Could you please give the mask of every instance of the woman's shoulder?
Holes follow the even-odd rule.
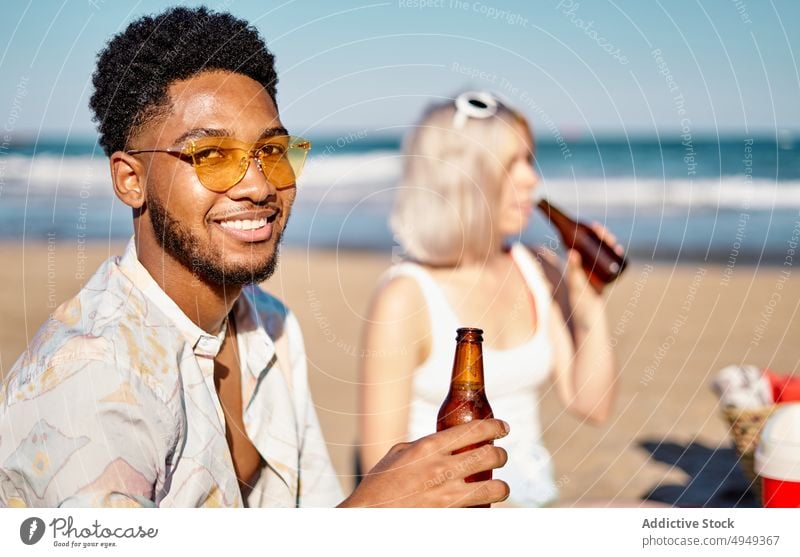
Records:
[[[544,280],[545,285],[555,303],[554,307],[560,309],[563,315],[571,315],[570,306],[569,295],[566,282],[564,276],[564,264],[557,254],[551,250],[543,246],[536,246],[520,244],[531,257],[541,270]]]
[[[410,272],[405,263],[393,266],[385,271],[374,294],[372,304],[374,313],[386,314],[390,316],[406,315],[415,313],[419,313],[419,309],[425,307],[425,299],[420,282],[414,272]]]
[[[430,319],[425,296],[420,285],[413,277],[405,274],[387,272],[376,289],[371,303],[367,325],[367,337],[384,332],[391,331],[392,342],[407,347],[414,346],[415,361],[417,365],[426,359],[430,351],[429,337],[431,330]]]
[[[551,292],[555,292],[563,281],[562,268],[562,264],[557,254],[544,246],[518,243],[512,249],[516,248],[526,254],[531,262],[541,273],[546,280],[545,285]]]

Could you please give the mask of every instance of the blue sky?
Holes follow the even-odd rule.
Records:
[[[687,125],[694,134],[749,134],[800,133],[800,28],[800,3],[792,1],[715,0],[707,1],[542,1],[470,2],[458,0],[331,1],[219,1],[205,2],[210,8],[221,7],[256,24],[277,57],[280,79],[278,103],[289,128],[306,134],[378,129],[399,130],[414,121],[430,98],[450,95],[466,87],[497,90],[532,117],[540,138],[567,136],[677,133]],[[169,3],[154,1],[44,0],[5,4],[0,25],[0,126],[11,122],[14,132],[28,136],[92,136],[94,129],[87,106],[95,55],[109,37],[141,15],[161,11]]]

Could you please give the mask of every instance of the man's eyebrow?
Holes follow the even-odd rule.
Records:
[[[178,146],[191,139],[198,139],[204,137],[234,137],[233,132],[227,129],[205,128],[194,128],[184,133],[173,142],[173,146]],[[283,127],[274,127],[265,129],[260,135],[260,139],[285,135],[289,135],[288,130]]]
[[[204,137],[228,137],[232,136],[231,130],[211,128],[194,128],[184,133],[173,142],[173,146],[179,145],[191,139],[198,139]]]
[[[260,138],[265,138],[272,137],[276,136],[289,135],[288,130],[283,127],[274,127],[272,128],[268,128],[263,131]]]

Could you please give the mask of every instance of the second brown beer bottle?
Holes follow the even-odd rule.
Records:
[[[493,418],[493,414],[485,393],[482,353],[483,330],[475,328],[458,328],[457,333],[457,343],[449,391],[439,411],[437,419],[437,431],[441,431],[457,425],[467,423],[476,420]],[[489,470],[471,475],[465,478],[466,482],[486,481],[492,479],[492,472]],[[477,448],[487,443],[466,446],[452,454],[456,454]],[[488,507],[491,505],[482,505],[479,507]]]
[[[583,269],[593,284],[599,289],[618,278],[626,268],[627,261],[624,255],[619,255],[612,246],[604,241],[587,225],[573,219],[544,199],[538,201],[538,206],[558,231],[567,246],[579,252],[581,256]]]

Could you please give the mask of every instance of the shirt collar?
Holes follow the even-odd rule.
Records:
[[[205,331],[195,324],[162,289],[138,259],[134,236],[128,243],[124,253],[118,261],[118,268],[148,300],[154,304],[175,326],[193,348],[196,355],[212,358],[216,357],[221,347],[225,329],[218,335],[213,335]]]

